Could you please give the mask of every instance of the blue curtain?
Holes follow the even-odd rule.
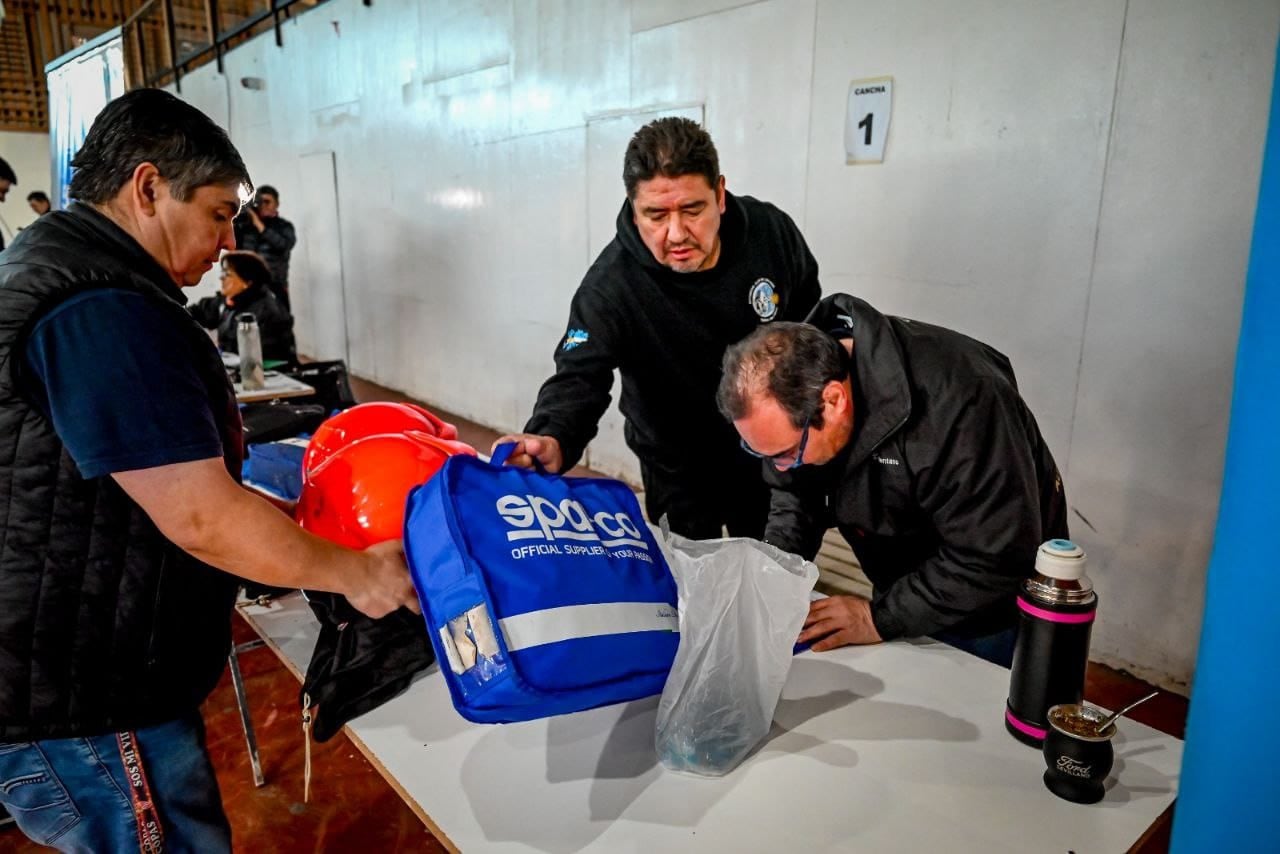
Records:
[[[55,208],[65,208],[68,202],[67,191],[71,176],[71,160],[77,152],[97,115],[109,101],[123,94],[125,90],[123,44],[120,30],[116,28],[46,66],[50,106],[51,182],[50,197]]]
[[[1280,850],[1280,654],[1280,464],[1280,52],[1273,86],[1269,133],[1265,150],[1239,343],[1223,486],[1214,547],[1209,566],[1205,613],[1190,710],[1172,844],[1176,854]]]

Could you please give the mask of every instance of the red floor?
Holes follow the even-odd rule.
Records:
[[[236,851],[247,852],[438,852],[446,850],[343,734],[312,749],[313,777],[310,803],[303,803],[303,743],[298,696],[299,680],[264,646],[240,656],[267,784],[255,789],[230,677],[226,674],[203,707],[210,750],[232,826]],[[1090,665],[1085,696],[1092,702],[1114,709],[1150,690],[1146,683],[1100,665]],[[1177,737],[1183,736],[1188,700],[1162,691],[1160,696],[1133,711],[1132,718]],[[1133,850],[1147,854],[1169,850],[1170,810]],[[17,830],[0,831],[0,854],[49,850],[28,842]],[[459,427],[460,437],[486,452],[497,434],[450,417]],[[355,384],[360,400],[403,399],[394,393],[368,383]],[[243,620],[235,616],[235,632],[238,643],[256,638]]]

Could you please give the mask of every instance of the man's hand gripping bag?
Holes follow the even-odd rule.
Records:
[[[436,476],[410,493],[404,531],[405,552],[431,639],[458,712],[469,720],[482,723],[512,722],[562,714],[660,693],[678,648],[677,590],[666,561],[642,515],[634,493],[623,483],[609,479],[573,478],[503,466],[515,445],[500,445],[491,462],[463,456],[451,457]]]

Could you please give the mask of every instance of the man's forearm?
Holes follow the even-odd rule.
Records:
[[[776,522],[771,519],[766,528],[763,539],[768,544],[811,561],[816,556],[818,549],[809,547],[812,537],[804,536],[790,524],[783,522]]]
[[[232,480],[219,458],[118,473],[112,476],[154,522],[165,537],[200,560],[241,577],[276,586],[303,586],[345,594],[364,577],[359,553],[343,549],[302,530],[290,517]]]
[[[764,536],[766,542],[785,551],[800,555],[807,560],[812,560],[818,552],[825,529],[806,505],[806,501],[793,493],[774,488],[771,494],[771,506]]]
[[[346,594],[360,571],[353,553],[305,531],[265,498],[239,489],[228,505],[199,514],[185,537],[188,542],[174,541],[195,557],[209,564],[239,576],[269,585],[285,587],[305,587]]]
[[[297,506],[297,502],[293,500],[285,499],[246,483],[242,486],[251,494],[259,497],[278,510],[292,518]]]
[[[599,420],[609,403],[609,394],[605,392],[602,400],[597,390],[587,383],[557,376],[545,383],[533,413],[527,421],[523,432],[553,436],[560,445],[563,461],[562,471],[567,471],[580,461],[587,445],[597,434]]]
[[[398,540],[356,551],[339,547],[306,532],[262,498],[241,487],[229,475],[221,458],[207,459],[115,473],[111,475],[151,519],[166,538],[201,561],[242,577],[276,586],[303,587],[343,594],[357,609],[376,619],[402,607],[418,612],[419,605]]]
[[[1003,600],[1010,601],[1016,593],[1021,578],[1017,574],[998,570],[994,565],[958,560],[940,553],[927,558],[914,570],[899,578],[873,602],[871,614],[878,631],[886,638],[923,636],[954,627],[975,615],[983,613]]]

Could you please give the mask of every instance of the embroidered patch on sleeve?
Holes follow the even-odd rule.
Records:
[[[586,330],[580,329],[569,329],[563,342],[562,348],[565,352],[571,350],[587,342],[589,338],[589,334]]]

